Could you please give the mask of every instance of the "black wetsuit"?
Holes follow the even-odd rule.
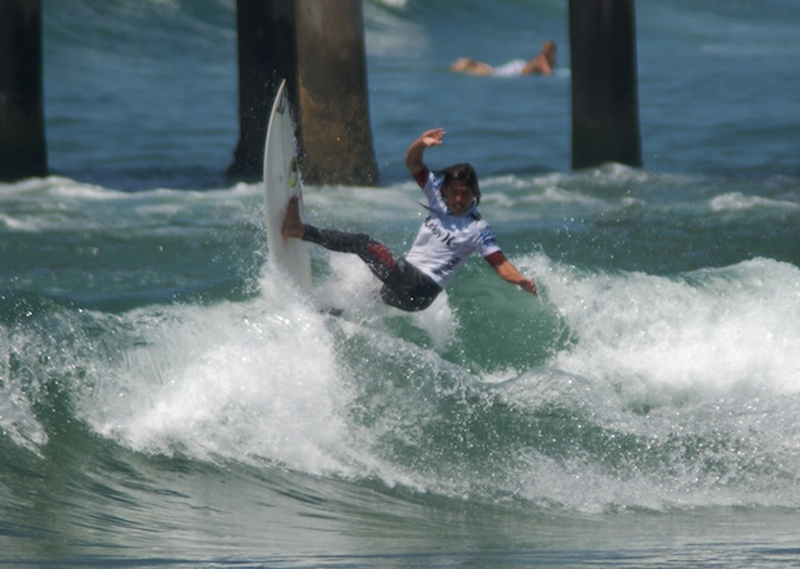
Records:
[[[348,233],[334,230],[322,229],[306,224],[303,240],[320,245],[330,250],[356,254],[366,263],[376,277],[384,283],[380,291],[381,299],[387,304],[405,311],[420,311],[430,306],[442,289],[436,282],[403,258],[395,256],[386,246],[363,233]]]

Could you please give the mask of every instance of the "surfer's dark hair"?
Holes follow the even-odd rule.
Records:
[[[442,189],[447,188],[450,184],[455,182],[464,184],[470,187],[475,197],[476,205],[480,203],[481,197],[481,193],[478,181],[478,177],[476,172],[470,163],[458,163],[442,170]]]

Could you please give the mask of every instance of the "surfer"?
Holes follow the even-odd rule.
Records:
[[[418,311],[429,307],[472,252],[476,251],[487,260],[501,278],[536,296],[536,287],[534,281],[523,276],[501,251],[492,228],[480,215],[477,210],[481,195],[476,172],[470,164],[462,163],[445,168],[439,176],[429,170],[423,160],[425,148],[441,145],[445,132],[441,127],[425,132],[410,145],[404,159],[412,175],[427,197],[429,214],[420,228],[414,243],[405,258],[395,255],[383,244],[363,233],[349,233],[316,227],[301,222],[297,197],[291,198],[283,228],[283,237],[296,238],[320,245],[330,250],[357,254],[383,283],[380,294],[386,304],[408,311]]]
[[[459,58],[451,64],[450,71],[473,75],[486,75],[505,76],[537,74],[547,76],[551,75],[556,65],[556,44],[552,41],[546,41],[543,45],[541,53],[527,62],[522,59],[513,60],[503,65],[496,67],[468,57]]]

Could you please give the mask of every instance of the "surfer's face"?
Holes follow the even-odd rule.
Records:
[[[444,188],[442,193],[451,212],[455,215],[463,215],[470,207],[474,199],[475,195],[471,187],[467,184],[455,182]]]

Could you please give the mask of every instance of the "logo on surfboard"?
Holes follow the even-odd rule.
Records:
[[[300,176],[297,158],[293,156],[290,162],[289,168],[288,179],[289,186],[293,188],[297,185]]]

